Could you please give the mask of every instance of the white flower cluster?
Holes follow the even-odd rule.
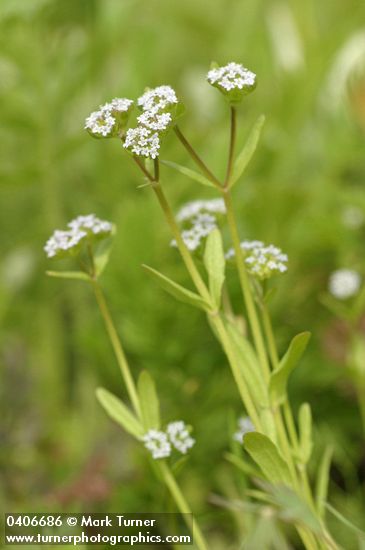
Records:
[[[190,202],[184,205],[177,214],[176,219],[180,222],[189,226],[182,230],[181,234],[185,244],[190,251],[194,251],[198,249],[203,241],[217,226],[217,220],[216,215],[225,214],[225,205],[223,199],[214,199],[210,200],[199,200]],[[171,246],[177,247],[176,240],[172,240]]]
[[[238,63],[231,62],[224,66],[211,69],[206,76],[209,83],[229,92],[234,89],[242,90],[246,88],[251,88],[255,85],[256,79],[256,75]]]
[[[100,106],[98,111],[94,111],[87,117],[84,128],[88,130],[92,134],[98,136],[107,137],[111,135],[116,128],[117,120],[116,116],[120,113],[127,113],[133,103],[132,100],[125,98],[115,98],[110,102]]]
[[[146,448],[151,452],[153,458],[156,459],[164,458],[170,456],[171,452],[171,445],[169,441],[166,433],[155,429],[150,429],[143,437],[142,439]]]
[[[217,198],[219,199],[203,200],[198,200],[189,202],[182,206],[178,213],[176,217],[177,221],[182,222],[188,220],[190,220],[200,213],[225,214],[226,211],[223,199]]]
[[[135,155],[140,156],[149,157],[153,159],[157,157],[159,153],[160,143],[159,137],[157,132],[153,132],[146,127],[140,126],[140,127],[128,129],[126,133],[125,140],[123,146],[127,149],[131,150]]]
[[[139,125],[135,128],[127,129],[124,147],[136,155],[154,159],[159,155],[160,143],[160,133],[166,130],[173,120],[170,112],[165,111],[178,102],[175,91],[169,86],[164,85],[147,91],[138,100],[138,106],[142,109],[142,113],[137,119]]]
[[[145,112],[147,111],[155,113],[160,112],[167,108],[171,107],[173,105],[179,103],[175,91],[170,86],[166,85],[162,85],[160,86],[146,91],[138,100],[138,106]]]
[[[85,216],[79,216],[70,222],[68,224],[69,230],[56,230],[48,240],[44,248],[48,258],[55,257],[61,253],[76,249],[77,247],[83,240],[92,235],[99,236],[104,236],[109,235],[112,231],[112,225],[110,222],[101,220],[93,214]]]
[[[361,284],[361,279],[360,275],[357,271],[349,269],[341,269],[337,270],[330,275],[329,282],[329,290],[331,294],[335,297],[339,299],[346,299],[351,297],[357,294],[360,288]]]
[[[175,421],[168,424],[165,432],[159,430],[151,429],[144,435],[142,439],[146,448],[151,452],[153,458],[157,459],[169,457],[173,448],[184,454],[195,444],[195,440],[190,436],[189,431],[186,425],[183,421]]]
[[[244,417],[240,417],[237,422],[238,426],[238,430],[233,434],[233,439],[237,442],[242,443],[244,435],[248,433],[256,431],[255,430],[255,428],[251,420],[248,416]]]
[[[250,274],[262,280],[269,278],[273,275],[279,273],[283,273],[287,271],[287,266],[288,256],[281,251],[281,249],[271,244],[266,247],[262,241],[241,241],[241,247],[244,253],[244,258],[247,269]],[[233,249],[231,249],[226,253],[226,258],[230,259],[234,257],[235,253]]]
[[[175,449],[182,453],[182,454],[186,454],[188,450],[194,446],[195,440],[191,437],[187,428],[183,421],[176,421],[168,424],[167,429],[167,433],[170,440]]]

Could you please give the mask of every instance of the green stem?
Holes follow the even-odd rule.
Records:
[[[98,305],[115,354],[127,389],[130,400],[137,415],[140,419],[141,415],[139,400],[137,392],[133,378],[131,374],[127,360],[109,310],[103,293],[100,284],[93,278],[91,282]]]
[[[192,524],[185,515],[184,519],[193,536],[194,541],[199,550],[208,550],[208,546],[200,528],[194,517],[171,471],[166,462],[162,461],[157,464],[165,483],[169,490],[179,510],[183,515],[188,514],[192,517]]]
[[[256,348],[266,381],[268,381],[270,376],[270,371],[260,325],[252,294],[251,292],[249,278],[244,263],[243,253],[240,245],[240,241],[233,206],[231,193],[228,188],[222,191],[227,213],[227,219],[234,249],[241,288],[247,312],[249,322]]]
[[[232,347],[224,324],[219,314],[215,311],[209,317],[218,335],[229,362],[235,382],[247,412],[250,416],[252,421],[259,431],[261,423],[249,391],[242,376],[235,353]],[[160,184],[154,181],[152,187],[157,197],[166,219],[170,227],[185,265],[201,297],[210,303],[211,299],[209,292],[201,276],[196,267],[191,255],[184,242],[172,211],[165,196]]]
[[[232,172],[234,155],[236,139],[236,110],[234,106],[231,106],[230,111],[231,116],[230,133],[230,137],[229,152],[224,187],[228,187],[231,178]]]
[[[174,128],[176,135],[191,157],[197,165],[209,180],[217,187],[222,187],[219,181],[209,169],[182,133],[177,125]]]
[[[175,220],[174,215],[169,205],[161,186],[158,182],[155,182],[151,185],[154,191],[165,216],[167,222],[175,239],[185,265],[192,279],[197,290],[203,299],[210,303],[211,299],[209,292],[184,242],[177,224]]]

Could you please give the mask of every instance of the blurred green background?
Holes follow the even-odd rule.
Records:
[[[228,116],[226,103],[204,81],[210,62],[239,61],[258,74],[259,88],[245,100],[239,114],[239,139],[242,143],[256,117],[265,112],[267,120],[256,156],[234,194],[242,238],[258,238],[278,245],[290,255],[290,272],[277,280],[278,290],[271,305],[276,335],[282,353],[293,335],[307,329],[314,333],[309,349],[290,385],[294,409],[304,400],[310,401],[316,423],[316,447],[312,473],[326,442],[335,446],[330,491],[331,501],[357,524],[364,527],[365,444],[352,384],[343,364],[348,337],[342,325],[321,304],[318,297],[326,290],[329,273],[338,267],[352,267],[364,273],[365,230],[364,157],[365,107],[365,6],[357,0],[245,0],[152,0],[0,0],[0,165],[1,229],[0,311],[2,323],[1,358],[2,363],[0,449],[3,497],[6,511],[166,511],[174,508],[152,475],[146,453],[106,418],[93,393],[100,384],[123,397],[118,368],[91,293],[83,283],[46,279],[45,270],[58,267],[45,259],[43,245],[51,233],[76,215],[91,213],[114,222],[119,230],[109,265],[102,282],[134,372],[147,367],[156,379],[166,422],[181,417],[193,426],[197,444],[179,479],[214,548],[234,548],[251,518],[234,516],[210,503],[212,493],[241,499],[239,476],[222,457],[231,444],[230,416],[244,413],[224,358],[202,314],[171,300],[140,270],[144,262],[189,284],[151,190],[139,187],[142,178],[116,140],[92,140],[83,130],[85,117],[99,105],[115,97],[138,97],[148,85],[171,84],[188,108],[180,126],[217,174],[224,173],[227,152]],[[161,171],[166,192],[176,210],[186,200],[215,195],[166,168]],[[192,166],[173,134],[165,142],[160,157]],[[356,543],[335,520],[332,529],[346,549],[357,548]],[[229,281],[237,312],[242,307],[236,279]]]

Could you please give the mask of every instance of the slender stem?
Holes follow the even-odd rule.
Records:
[[[137,392],[133,378],[131,374],[127,360],[109,310],[103,293],[100,284],[94,279],[92,279],[92,285],[99,308],[102,316],[118,363],[127,389],[130,400],[137,415],[140,419],[141,415],[140,406]]]
[[[244,264],[244,260],[242,251],[233,207],[231,192],[227,188],[223,193],[224,202],[226,207],[228,224],[235,253],[239,278],[249,321],[255,345],[260,361],[266,381],[268,381],[270,375],[270,371],[260,325],[257,313],[251,291],[248,275]]]
[[[169,490],[178,508],[183,515],[188,514],[192,517],[192,524],[186,516],[184,519],[193,536],[194,541],[199,550],[208,550],[208,546],[201,530],[191,511],[189,506],[184,497],[171,471],[166,462],[162,461],[158,463],[160,471],[165,483]]]
[[[205,299],[209,304],[211,301],[210,294],[183,240],[181,236],[180,231],[174,217],[173,213],[162,189],[160,184],[157,181],[152,186],[170,228],[175,239],[180,252],[186,267],[193,281],[196,288],[204,300]]]
[[[209,303],[212,301],[208,290],[196,267],[191,255],[184,242],[172,211],[165,196],[160,184],[155,182],[152,186],[160,204],[166,219],[170,227],[185,265],[201,297]],[[249,391],[242,376],[234,350],[233,350],[223,322],[218,313],[214,312],[209,318],[219,336],[221,343],[229,361],[230,366],[242,400],[256,428],[260,429],[261,423]]]
[[[152,176],[145,167],[143,163],[138,156],[133,156],[133,159],[138,166],[141,170],[147,179],[151,182],[153,181],[153,177]]]
[[[230,137],[229,152],[227,166],[225,181],[224,186],[227,187],[230,181],[232,173],[234,155],[236,139],[236,110],[234,106],[231,106],[230,111],[231,116],[230,133]]]
[[[199,167],[208,179],[218,187],[222,187],[219,181],[210,170],[185,137],[182,133],[177,125],[174,128],[176,134],[178,138],[189,154],[194,161]]]

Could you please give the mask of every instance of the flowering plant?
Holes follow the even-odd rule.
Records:
[[[183,109],[175,90],[165,85],[145,91],[135,102],[140,110],[135,127],[128,128],[132,99],[115,99],[87,117],[85,125],[86,131],[99,138],[115,138],[120,140],[158,200],[164,217],[172,233],[171,245],[178,250],[191,279],[193,289],[186,288],[150,266],[143,267],[154,281],[175,298],[203,311],[214,334],[222,347],[247,416],[240,419],[233,439],[240,449],[226,455],[228,461],[248,476],[255,487],[247,491],[246,498],[251,498],[258,507],[265,505],[278,518],[285,518],[295,526],[305,548],[310,550],[339,548],[326,526],[326,511],[337,513],[326,501],[331,453],[327,449],[319,466],[316,484],[310,482],[307,470],[313,447],[311,410],[308,403],[301,404],[296,421],[292,411],[287,390],[289,377],[298,364],[309,340],[309,332],[302,332],[294,337],[284,355],[279,357],[269,311],[269,300],[275,278],[287,271],[288,257],[276,245],[240,239],[231,189],[239,181],[256,149],[265,118],[259,117],[241,151],[237,154],[237,115],[240,102],[256,87],[256,75],[238,63],[230,63],[224,67],[213,66],[207,75],[207,82],[220,91],[228,101],[230,112],[230,135],[226,173],[223,181],[217,178],[198,154],[177,125]],[[48,272],[52,276],[84,279],[93,289],[121,370],[130,403],[126,404],[107,390],[98,388],[97,397],[107,413],[129,433],[142,443],[154,460],[155,469],[171,493],[181,513],[189,512],[190,508],[173,474],[176,453],[185,455],[192,450],[195,442],[183,420],[171,422],[162,430],[159,401],[154,381],[147,371],[141,372],[136,383],[108,309],[99,279],[110,255],[114,225],[91,216],[82,216],[71,222],[67,231],[57,231],[46,244],[46,252],[51,259],[69,254],[80,262],[81,272]],[[162,164],[215,191],[217,198],[190,202],[182,207],[175,216],[163,189],[160,174]],[[160,161],[161,143],[172,130],[200,171],[168,161]],[[236,272],[239,278],[247,327],[243,329],[237,303],[232,305],[225,278]],[[201,550],[209,548],[198,522],[194,521],[195,545]],[[222,231],[227,223],[231,244],[225,243]]]

